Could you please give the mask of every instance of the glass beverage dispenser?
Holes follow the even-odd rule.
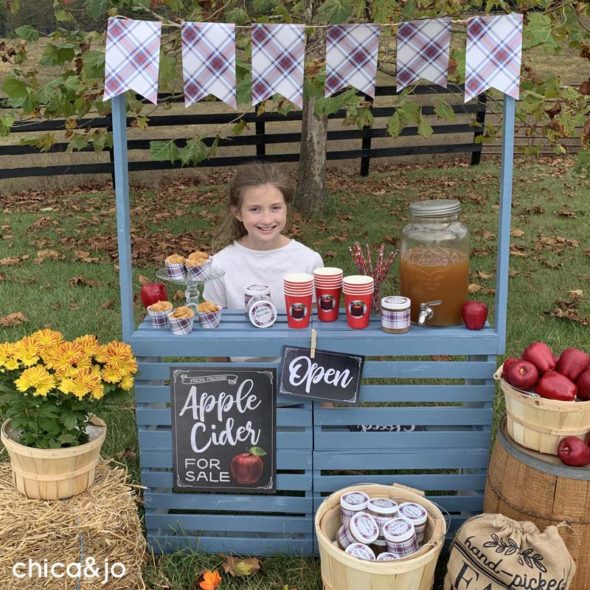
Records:
[[[461,205],[458,200],[428,200],[410,203],[411,221],[403,228],[400,262],[400,284],[401,294],[411,299],[411,320],[419,325],[440,326],[462,325],[461,307],[468,297],[469,271],[469,230],[459,220]]]

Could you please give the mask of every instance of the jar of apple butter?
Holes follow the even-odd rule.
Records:
[[[411,221],[403,228],[400,261],[400,293],[411,300],[411,321],[420,325],[439,326],[462,325],[461,307],[468,297],[469,271],[469,229],[458,219],[462,204],[457,200],[451,199],[418,201],[410,204]]]

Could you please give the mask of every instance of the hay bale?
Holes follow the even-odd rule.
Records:
[[[104,590],[137,590],[146,589],[140,572],[145,559],[146,545],[138,516],[135,491],[127,483],[128,476],[126,470],[101,461],[97,467],[95,484],[83,494],[65,500],[47,501],[28,499],[14,489],[10,464],[0,462],[0,589],[5,590]],[[15,572],[25,577],[15,576],[14,564],[19,564]],[[92,569],[86,568],[90,562],[94,565]],[[80,570],[82,575],[76,578]]]

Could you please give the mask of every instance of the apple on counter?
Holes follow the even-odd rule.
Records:
[[[488,314],[488,307],[484,302],[478,301],[467,301],[462,305],[461,314],[466,327],[471,330],[481,330],[485,325]]]
[[[168,301],[167,289],[163,283],[148,282],[141,285],[140,297],[143,304],[146,308],[150,305],[159,301]]]

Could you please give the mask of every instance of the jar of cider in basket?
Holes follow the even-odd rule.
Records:
[[[411,320],[419,325],[440,326],[462,325],[461,307],[468,297],[469,271],[469,230],[459,219],[461,204],[457,199],[419,201],[410,204],[411,221],[403,228],[400,261],[400,293],[411,300]]]

